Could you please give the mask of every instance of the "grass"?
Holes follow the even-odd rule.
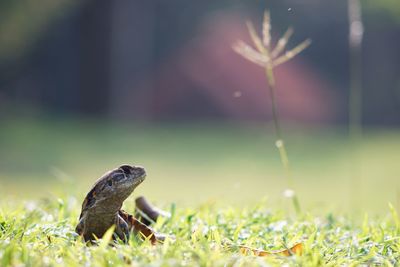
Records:
[[[200,123],[196,125],[141,125],[125,126],[105,122],[9,120],[1,123],[0,140],[0,266],[80,266],[84,265],[101,266],[129,264],[159,266],[256,266],[270,264],[279,266],[283,264],[312,266],[327,265],[395,265],[399,258],[399,219],[396,212],[399,202],[398,166],[400,143],[400,132],[393,130],[369,130],[356,152],[362,183],[352,188],[352,162],[348,155],[353,155],[344,130],[303,128],[284,126],[290,130],[286,142],[290,144],[297,189],[304,211],[298,216],[294,212],[290,202],[281,196],[286,184],[281,178],[284,174],[273,147],[274,135],[271,129],[253,125]],[[120,244],[114,247],[104,245],[87,247],[75,237],[73,232],[84,196],[95,179],[109,169],[126,162],[140,164],[146,167],[149,176],[134,194],[143,195],[156,204],[173,213],[171,220],[157,222],[156,230],[176,235],[177,241],[153,247],[134,238],[129,246]],[[279,249],[303,240],[305,247],[303,255],[286,258],[273,257],[263,258],[241,255],[237,248],[224,246],[226,240],[268,250]],[[125,202],[125,210],[133,211],[133,196]],[[388,202],[394,203],[391,209]]]
[[[79,211],[75,198],[61,199],[46,198],[40,201],[20,203],[3,203],[0,215],[0,266],[107,266],[114,265],[185,266],[264,266],[268,263],[278,267],[284,264],[309,266],[368,265],[379,265],[390,266],[395,265],[400,258],[399,228],[397,215],[378,219],[365,219],[362,224],[356,224],[349,218],[337,216],[329,213],[322,217],[316,217],[309,214],[293,219],[282,211],[271,211],[264,202],[248,208],[239,209],[234,207],[217,208],[212,204],[208,203],[190,208],[176,208],[173,218],[157,222],[154,229],[176,235],[176,241],[168,241],[161,245],[153,246],[148,242],[132,238],[129,245],[119,244],[113,247],[105,245],[86,247],[75,235],[73,231]],[[260,258],[249,255],[242,255],[236,247],[226,247],[226,238],[236,244],[244,244],[269,250],[283,248],[300,241],[304,242],[304,254],[300,256],[285,257],[273,256]]]

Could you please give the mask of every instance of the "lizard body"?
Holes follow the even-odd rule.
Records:
[[[140,183],[144,181],[146,174],[144,168],[135,166],[123,165],[106,173],[96,181],[92,188],[84,199],[78,225],[76,227],[75,231],[84,238],[85,241],[92,241],[103,236],[106,231],[115,224],[115,235],[126,243],[132,231],[139,232],[150,239],[153,244],[158,240],[156,233],[151,229],[121,209],[123,203]]]

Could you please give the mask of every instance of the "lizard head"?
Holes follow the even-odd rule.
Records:
[[[144,181],[146,174],[145,169],[142,167],[126,165],[123,165],[119,167],[106,173],[95,183],[93,187],[87,195],[83,204],[83,209],[90,208],[96,203],[101,202],[106,206],[116,204],[117,206],[122,204],[125,199],[129,197],[129,196],[140,183]]]

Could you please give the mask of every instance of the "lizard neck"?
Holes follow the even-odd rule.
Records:
[[[88,213],[92,216],[98,216],[98,218],[111,217],[115,217],[118,213],[122,206],[122,202],[118,201],[117,200],[108,198],[109,199],[99,200],[92,208],[88,209]]]

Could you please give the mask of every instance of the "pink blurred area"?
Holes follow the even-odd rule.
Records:
[[[147,94],[152,94],[153,102],[152,111],[154,118],[167,118],[171,116],[192,117],[201,113],[210,116],[221,116],[232,119],[265,119],[271,117],[271,106],[268,89],[263,69],[242,58],[232,50],[232,44],[239,39],[250,43],[245,25],[246,16],[233,13],[224,12],[209,17],[200,27],[199,34],[167,60],[160,64],[156,72],[140,85],[141,89],[135,91]],[[300,55],[289,62],[276,68],[277,92],[280,116],[285,119],[307,122],[328,122],[334,120],[337,113],[337,96],[332,85],[321,77],[317,70],[305,62]],[[288,48],[292,48],[295,44],[289,41]],[[136,96],[146,100],[145,95]]]

